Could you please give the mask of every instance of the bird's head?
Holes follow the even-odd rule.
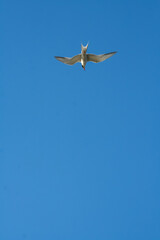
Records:
[[[82,66],[82,67],[85,71],[85,66],[83,65]]]

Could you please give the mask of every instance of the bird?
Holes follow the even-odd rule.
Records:
[[[114,51],[116,52],[112,52],[104,54],[97,55],[93,54],[88,54],[86,53],[88,48],[88,44],[85,46],[84,47],[82,43],[81,45],[81,54],[76,55],[70,58],[68,57],[63,57],[55,56],[56,59],[61,62],[69,65],[74,65],[76,63],[80,62],[82,66],[83,69],[85,70],[86,63],[90,61],[91,62],[98,63],[103,61],[109,58],[115,54],[116,53],[118,52]]]

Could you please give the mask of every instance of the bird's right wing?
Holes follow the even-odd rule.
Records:
[[[87,54],[87,61],[90,61],[96,63],[101,62],[107,59],[115,54],[117,52],[112,52],[110,53],[98,55],[91,54]]]
[[[55,56],[56,59],[66,64],[71,65],[72,65],[78,62],[81,62],[81,54],[80,54],[78,55],[77,55],[71,58],[65,57],[61,57]]]

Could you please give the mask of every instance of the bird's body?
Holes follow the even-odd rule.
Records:
[[[86,47],[85,48],[81,43],[81,64],[85,71],[85,66],[87,62],[87,58],[86,51],[87,53],[88,43]]]
[[[107,59],[115,54],[117,52],[112,52],[110,53],[98,55],[90,54],[85,53],[87,52],[88,44],[85,46],[84,47],[81,43],[81,54],[75,56],[71,58],[65,57],[59,57],[55,56],[56,59],[66,64],[71,65],[76,64],[74,63],[80,62],[82,66],[84,69],[85,70],[86,63],[89,61],[96,63],[101,62]]]

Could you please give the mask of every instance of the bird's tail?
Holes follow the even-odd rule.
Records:
[[[88,46],[88,42],[86,46],[83,46],[83,44],[81,44],[81,51],[84,52],[82,51],[87,51]]]

